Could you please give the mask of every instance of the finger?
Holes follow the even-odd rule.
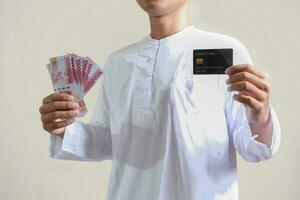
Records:
[[[263,79],[267,79],[269,78],[269,74],[268,76],[267,74],[260,71],[256,68],[248,64],[242,64],[240,65],[235,65],[231,66],[225,70],[225,73],[229,75],[240,72],[245,71],[246,71],[255,75]]]
[[[59,122],[46,123],[45,125],[45,129],[50,132],[51,132],[57,129],[65,127],[73,123],[75,120],[76,119],[72,118],[70,119],[69,119]]]
[[[252,109],[256,111],[260,111],[263,107],[263,104],[258,101],[254,98],[248,95],[242,94],[235,94],[234,93],[233,98],[239,102],[248,106],[252,108]]]
[[[231,84],[228,88],[228,91],[236,91],[240,92],[245,93],[252,96],[258,100],[260,101],[264,101],[267,97],[267,94],[261,90],[260,90],[255,86],[251,83],[246,81],[242,81],[240,82],[235,83]]]
[[[270,92],[270,86],[266,79],[262,79],[255,75],[246,71],[242,71],[244,72],[238,72],[229,76],[228,81],[227,79],[226,84],[231,84],[236,82],[247,81],[251,83],[257,87],[258,88],[265,91],[266,92]]]
[[[44,104],[40,109],[40,113],[42,114],[46,114],[54,111],[65,110],[77,109],[79,107],[78,103],[74,101],[75,102],[65,101],[56,101],[46,104]]]
[[[63,111],[57,111],[51,112],[47,114],[43,114],[41,117],[41,119],[44,123],[48,123],[55,122],[55,120],[60,119],[66,119],[75,117],[79,114],[79,110],[75,109],[77,110]]]
[[[53,93],[49,95],[43,99],[43,104],[47,104],[52,102],[55,101],[73,101],[74,99],[74,97],[72,95],[64,93]]]

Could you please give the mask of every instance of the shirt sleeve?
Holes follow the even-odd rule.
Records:
[[[93,113],[91,118],[90,123],[84,123],[77,120],[72,124],[66,127],[64,137],[63,139],[58,136],[54,135],[50,135],[50,140],[49,149],[50,157],[56,159],[70,160],[85,161],[101,161],[107,159],[112,160],[112,147],[111,134],[110,123],[109,100],[110,96],[108,87],[111,75],[109,71],[111,63],[109,58],[104,65],[104,71],[103,76],[99,79],[100,85],[99,92],[97,100],[96,107]]]
[[[256,140],[257,135],[252,135],[251,129],[249,125],[249,122],[246,116],[246,109],[245,105],[233,99],[233,95],[239,93],[236,91],[229,92],[226,87],[225,113],[227,121],[227,125],[235,147],[239,154],[246,160],[252,162],[257,162],[262,160],[266,160],[272,157],[278,150],[280,145],[281,135],[281,130],[279,122],[278,117],[272,105],[269,103],[270,111],[270,119],[272,122],[272,143],[269,149],[267,145]],[[234,60],[235,64],[249,64],[253,66],[253,63],[251,59],[247,50],[242,43],[239,42],[234,52]]]

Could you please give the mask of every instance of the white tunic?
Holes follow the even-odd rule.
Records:
[[[228,74],[212,75],[193,75],[192,51],[198,49],[233,48],[234,57],[233,64],[253,64],[251,59],[244,45],[238,40],[226,35],[204,31],[193,26],[189,26],[174,34],[159,40],[153,38],[149,35],[138,42],[112,53],[107,60],[104,67],[105,74],[100,80],[100,90],[95,110],[90,124],[78,121],[67,127],[63,141],[59,136],[51,135],[50,146],[50,156],[57,159],[91,161],[100,161],[106,159],[112,160],[112,166],[107,196],[107,200],[238,200],[236,150],[246,160],[252,162],[269,159],[279,150],[281,133],[280,126],[276,113],[270,104],[270,112],[273,125],[273,135],[271,148],[255,140],[256,135],[252,135],[245,113],[245,106],[232,98],[236,91],[228,92],[226,82]]]

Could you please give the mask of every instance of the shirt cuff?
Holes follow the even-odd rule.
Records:
[[[74,134],[77,132],[72,131],[76,125],[77,126],[78,126],[78,122],[76,121],[70,125],[68,125],[65,129],[64,137],[62,138],[56,135],[52,134],[50,136],[50,142],[49,149],[50,157],[52,158],[63,159],[61,158],[65,159],[68,157],[70,157],[70,154],[68,153],[72,153],[72,148],[76,147],[76,137],[74,137]]]
[[[51,158],[55,158],[58,153],[61,149],[62,142],[62,138],[59,137],[59,136],[51,134],[50,137],[50,143],[49,148],[50,156]]]
[[[274,109],[271,104],[269,104],[270,108],[270,119],[272,122],[272,139],[271,146],[269,147],[267,147],[267,145],[256,140],[257,134],[253,135],[252,134],[249,124],[248,122],[247,124],[249,127],[249,135],[250,133],[248,147],[247,149],[253,153],[266,159],[270,158],[278,151],[280,143],[281,135],[281,133],[279,121],[276,113]]]

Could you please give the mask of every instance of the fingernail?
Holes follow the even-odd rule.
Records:
[[[68,95],[68,100],[72,101],[73,99],[74,101],[74,97],[72,95]]]
[[[229,79],[227,79],[226,82],[227,85],[229,83]]]

